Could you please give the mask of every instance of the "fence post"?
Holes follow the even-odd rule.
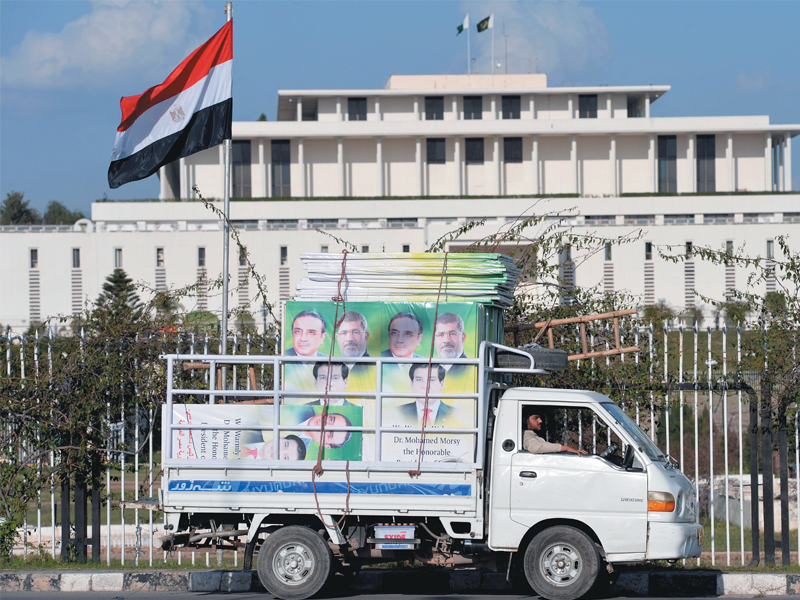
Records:
[[[70,495],[70,483],[68,474],[63,474],[61,480],[61,560],[67,563],[70,559],[72,543],[70,527],[71,514]]]
[[[778,432],[780,467],[781,521],[781,540],[782,566],[790,566],[790,530],[789,517],[788,452],[787,429],[786,407],[784,402],[779,399],[778,418]]]
[[[748,568],[755,568],[760,562],[760,536],[758,502],[759,497],[758,482],[759,471],[758,458],[759,427],[758,422],[758,396],[752,388],[748,386],[747,391],[750,397],[749,408],[749,430],[750,452],[750,477],[751,499],[751,524],[752,546],[752,558]]]
[[[100,479],[101,468],[100,467],[99,457],[95,455],[92,459],[92,475],[91,506],[92,534],[91,538],[92,556],[92,561],[96,563],[100,563],[101,545],[101,496],[100,489],[97,485]]]
[[[771,384],[766,373],[762,380],[761,409],[762,470],[763,480],[763,505],[765,536],[764,534],[765,563],[769,565],[775,565],[774,506],[773,473],[773,447],[771,401]]]
[[[85,563],[87,558],[87,488],[84,476],[80,474],[76,474],[75,479],[75,543],[77,559],[80,563]]]

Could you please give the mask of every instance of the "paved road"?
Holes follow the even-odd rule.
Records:
[[[76,600],[85,598],[91,600],[199,600],[211,597],[218,598],[229,598],[229,600],[268,600],[272,596],[260,593],[200,593],[178,592],[102,592],[58,593],[19,592],[2,594],[2,600]],[[335,596],[334,600],[364,600],[369,597],[378,600],[441,600],[444,595],[461,600],[533,600],[539,597],[527,595],[521,595],[509,592],[498,592],[494,594],[478,594],[474,595],[456,594],[416,595],[385,594],[367,593],[363,595],[349,595]],[[663,599],[659,598],[650,598],[646,600],[708,600],[708,596],[695,598],[688,597]],[[768,600],[797,600],[797,596],[770,596]],[[627,596],[603,600],[631,600]]]

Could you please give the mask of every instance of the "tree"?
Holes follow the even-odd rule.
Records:
[[[258,122],[264,122],[268,121],[268,119],[265,113],[262,112],[257,119]]]
[[[722,309],[724,310],[726,321],[732,325],[737,326],[746,322],[747,316],[750,311],[750,306],[748,303],[741,301],[731,300],[726,302],[722,305]]]
[[[85,217],[82,211],[78,210],[74,211],[70,211],[65,205],[57,201],[50,201],[47,206],[44,216],[44,223],[48,225],[72,225],[78,220]]]
[[[129,316],[140,313],[142,304],[136,292],[136,288],[132,281],[127,275],[124,270],[120,268],[116,268],[111,275],[107,277],[106,281],[103,285],[103,290],[96,303],[97,308],[103,307],[109,310],[112,316],[119,317],[124,315]]]
[[[676,315],[675,311],[665,302],[659,302],[653,305],[649,305],[644,308],[643,315],[645,322],[651,322],[655,330],[661,330],[665,324],[669,324]]]
[[[29,201],[24,201],[24,192],[12,191],[8,194],[0,207],[0,225],[19,225],[40,223],[41,219],[40,214],[34,209],[29,207]]]

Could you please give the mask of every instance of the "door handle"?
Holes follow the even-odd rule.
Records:
[[[537,477],[537,473],[533,471],[521,471],[519,475],[520,477],[527,478],[535,478]]]

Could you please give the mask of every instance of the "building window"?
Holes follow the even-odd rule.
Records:
[[[658,193],[677,193],[677,140],[675,135],[668,136],[658,136]]]
[[[72,248],[72,269],[76,269],[80,268],[80,249],[76,248]]]
[[[410,251],[410,245],[403,245],[402,248],[402,252],[405,253],[409,253]]]
[[[159,268],[163,268],[164,266],[164,248],[156,248],[156,267]]]
[[[642,118],[641,103],[641,97],[633,96],[627,96],[627,118]]]
[[[198,267],[203,268],[206,266],[206,251],[205,247],[199,247],[198,250]]]
[[[766,245],[766,258],[769,259],[774,259],[774,241],[772,240],[767,240]]]
[[[733,256],[734,250],[734,245],[732,240],[727,240],[726,243],[726,255],[729,256]]]
[[[464,120],[482,120],[482,96],[464,96]]]
[[[605,243],[604,251],[605,257],[605,261],[611,261],[612,259],[612,244],[610,243]]]
[[[280,248],[280,265],[283,266],[288,262],[288,247],[282,246]]]
[[[362,245],[361,248],[361,253],[369,253],[369,246],[367,245]]]
[[[114,268],[121,268],[123,267],[122,260],[122,250],[121,248],[118,248],[114,249]]]
[[[693,258],[693,242],[689,241],[688,240],[685,244],[685,259],[689,259]]]
[[[715,135],[710,135],[697,135],[697,192],[715,192]]]
[[[320,251],[322,253],[328,253],[328,246],[326,245],[322,245]]]
[[[502,96],[502,119],[520,119],[521,101],[520,96],[516,95],[517,96]]]
[[[444,110],[444,96],[429,96],[425,98],[425,114],[426,120],[443,120]]]
[[[465,138],[466,150],[466,156],[465,154],[466,164],[484,164],[484,138]]]
[[[245,247],[241,246],[239,248],[239,267],[243,267],[247,266],[247,250]]]
[[[348,119],[351,121],[367,121],[367,98],[348,98]]]
[[[272,140],[271,144],[272,148],[272,197],[288,197],[291,195],[290,174],[290,140]]]
[[[649,260],[648,261],[653,259],[653,246],[652,242],[645,242],[645,260]]]
[[[243,198],[248,198],[252,196],[251,179],[251,144],[250,140],[236,140],[232,142],[232,153],[231,162],[232,170],[231,174],[232,182],[232,197]]]
[[[39,264],[38,255],[38,249],[30,249],[30,268],[35,269],[39,267],[38,262]]]
[[[426,142],[427,148],[427,164],[445,164],[445,138],[427,138]]]
[[[579,95],[579,118],[597,118],[597,108],[598,98],[596,94],[594,95]]]
[[[504,140],[504,163],[523,163],[522,152],[522,137],[506,137]]]

